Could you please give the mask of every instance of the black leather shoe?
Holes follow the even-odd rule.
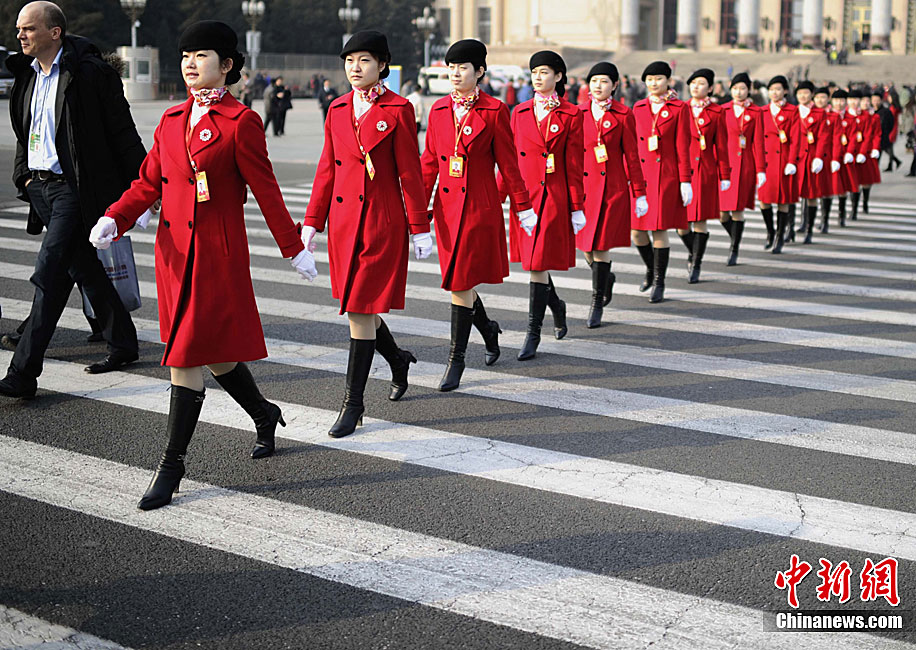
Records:
[[[91,343],[95,343],[102,342],[105,340],[101,332],[93,332],[87,336],[87,342]]]
[[[16,333],[11,334],[5,334],[0,337],[0,344],[3,348],[11,351],[15,351],[18,343],[21,337]]]
[[[5,378],[0,381],[0,395],[13,398],[30,399],[34,398],[37,390],[37,381],[34,379],[25,378],[20,375],[8,372]]]
[[[123,367],[137,360],[139,354],[128,352],[111,352],[103,361],[92,364],[84,368],[85,372],[92,374],[99,374],[118,370]]]

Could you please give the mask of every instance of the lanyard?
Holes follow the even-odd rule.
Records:
[[[457,116],[453,113],[453,117],[455,125],[455,135],[454,156],[458,157],[458,149],[464,125],[467,121],[473,109],[473,106],[467,110],[464,116],[459,123]]]
[[[43,74],[39,66],[39,70],[36,77],[35,100],[38,100],[39,90],[39,85],[44,85],[44,91],[40,108],[37,109],[34,115],[35,123],[35,132],[40,134],[43,122],[45,109],[51,86],[51,73],[44,75],[44,81],[41,79]]]
[[[654,137],[656,134],[656,125],[659,117],[661,113],[665,110],[664,107],[667,101],[663,103],[661,108],[656,112],[654,114],[652,125],[652,131],[651,133]],[[651,112],[651,106],[652,103],[650,99],[649,106]]]
[[[186,146],[186,151],[190,165],[196,174],[198,171],[196,164],[193,159],[190,150],[191,136],[193,132],[193,128],[191,122],[192,114],[190,109],[189,111],[186,132],[185,142]]]
[[[768,107],[768,111],[771,117],[771,121],[773,122],[774,126],[778,132],[782,132],[785,130],[780,128],[777,122],[776,117],[772,112],[772,110]],[[781,106],[780,109],[780,113],[782,109],[782,107]]]

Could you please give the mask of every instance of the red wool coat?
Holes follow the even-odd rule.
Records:
[[[830,140],[827,131],[826,121],[827,117],[825,111],[816,107],[812,106],[807,118],[802,118],[799,112],[799,136],[798,170],[796,175],[799,192],[799,197],[807,199],[816,199],[822,196],[819,179],[825,174],[830,174],[830,163],[828,156]],[[823,161],[824,167],[820,173],[816,174],[811,171],[811,165],[814,158],[819,158]]]
[[[841,171],[834,173],[831,169],[833,161],[839,162],[842,168],[842,153],[837,150],[836,133],[835,129],[838,122],[837,114],[828,107],[823,110],[824,118],[821,129],[821,137],[825,140],[824,153],[824,169],[821,174],[816,175],[816,188],[819,197],[828,197],[834,194],[833,188],[835,178]]]
[[[631,229],[649,231],[687,228],[687,211],[681,198],[680,182],[691,182],[692,172],[690,162],[690,115],[684,102],[676,99],[667,101],[657,114],[653,114],[648,98],[635,103],[633,110],[638,138],[638,148],[642,170],[646,181],[649,212],[638,219],[634,212],[631,221]],[[648,151],[648,144],[653,132],[653,121],[658,139],[658,148],[654,151]]]
[[[754,208],[757,181],[756,174],[765,170],[761,111],[759,107],[752,105],[746,108],[738,119],[735,115],[733,101],[722,105],[725,123],[728,133],[728,159],[731,170],[731,185],[728,190],[719,193],[720,211],[742,211]],[[745,147],[740,146],[743,135]]]
[[[521,174],[530,197],[532,206],[540,219],[530,238],[523,230],[518,221],[517,213],[513,208],[510,220],[510,262],[520,262],[525,271],[567,270],[575,265],[575,238],[571,223],[571,212],[584,209],[583,170],[583,127],[581,113],[577,107],[564,99],[540,124],[536,120],[533,98],[518,105],[512,113],[511,124]],[[547,159],[551,153],[554,157],[556,172],[546,173]],[[507,192],[506,179],[500,174],[501,197]]]
[[[511,131],[508,107],[504,103],[481,92],[475,105],[459,125],[460,138],[456,151],[464,160],[464,176],[455,178],[449,174],[449,159],[455,155],[456,137],[455,116],[450,95],[440,99],[432,106],[429,114],[425,149],[421,161],[427,198],[432,193],[438,177],[439,184],[434,203],[434,217],[438,255],[442,277],[442,288],[451,291],[464,291],[483,283],[498,284],[509,275],[505,223],[495,173],[497,164],[510,193],[512,207],[516,212],[532,208],[519,170]]]
[[[612,248],[630,246],[631,197],[646,196],[646,186],[639,159],[635,128],[635,119],[631,110],[620,102],[614,100],[602,119],[595,123],[590,100],[579,105],[583,120],[584,180],[586,225],[576,236],[577,249],[588,252],[608,250]],[[594,150],[600,143],[606,147],[607,161],[600,164]]]
[[[786,176],[783,171],[788,163],[798,165],[798,151],[800,135],[798,110],[796,106],[786,103],[775,117],[771,112],[770,105],[764,106],[762,112],[766,181],[757,192],[761,204],[790,204],[798,201],[798,189],[796,180],[791,176]],[[780,129],[786,133],[787,143],[780,142],[779,134]]]
[[[876,113],[865,112],[860,114],[859,119],[864,123],[862,152],[866,157],[866,162],[857,164],[860,185],[873,185],[881,182],[879,159],[871,158],[871,151],[876,149],[880,151],[881,130],[879,117]]]
[[[859,191],[857,165],[854,161],[848,164],[844,162],[845,154],[849,153],[854,157],[859,153],[863,143],[858,142],[856,135],[857,128],[855,117],[850,115],[845,111],[835,115],[836,122],[834,126],[834,156],[841,164],[841,168],[832,178],[832,195],[843,195],[849,192],[855,192]]]
[[[202,117],[190,135],[190,153],[200,171],[205,172],[211,200],[197,203],[194,175],[188,157],[185,137],[193,99],[166,110],[155,132],[154,143],[140,170],[140,176],[106,214],[116,221],[119,233],[124,233],[157,198],[162,198],[162,209],[156,236],[155,267],[161,340],[166,344],[162,365],[190,367],[213,363],[257,360],[267,354],[250,275],[248,245],[243,210],[247,197],[246,185],[250,186],[283,257],[294,257],[304,248],[284,203],[268,157],[262,123],[258,115],[227,94]]]
[[[720,218],[719,188],[719,180],[731,180],[731,171],[728,152],[728,136],[724,112],[721,106],[711,103],[702,110],[698,117],[694,118],[692,107],[687,103],[691,136],[690,147],[690,160],[693,173],[692,179],[693,197],[691,204],[687,207],[688,221],[693,222]],[[705,149],[701,149],[700,136],[705,137]]]
[[[429,232],[429,215],[420,165],[414,108],[406,99],[388,89],[360,119],[359,137],[376,171],[371,180],[357,138],[351,92],[331,102],[325,123],[325,140],[304,222],[320,231],[328,227],[328,249],[333,297],[340,300],[340,313],[381,313],[404,308],[409,247],[407,234]]]

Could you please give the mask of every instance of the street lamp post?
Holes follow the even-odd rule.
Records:
[[[138,18],[145,8],[146,0],[120,0],[121,6],[130,17],[131,21],[131,48],[137,48],[137,29],[140,25]]]
[[[432,37],[438,26],[438,22],[428,6],[424,8],[422,15],[413,19],[413,23],[417,29],[424,37],[424,66],[429,68],[430,62],[430,49]]]
[[[250,24],[251,28],[246,34],[246,48],[250,58],[250,70],[257,70],[257,58],[261,48],[261,33],[257,29],[258,23],[263,16],[265,11],[265,3],[263,0],[251,1],[242,1],[242,12]]]
[[[346,6],[340,8],[338,12],[339,19],[345,26],[345,32],[342,39],[344,47],[351,36],[355,24],[359,21],[360,15],[360,9],[353,6],[353,0],[346,0]]]

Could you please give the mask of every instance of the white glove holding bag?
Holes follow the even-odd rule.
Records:
[[[427,258],[431,255],[433,243],[431,234],[428,232],[424,233],[414,234],[412,237],[414,248],[415,256],[417,260],[422,260]]]
[[[797,166],[789,162],[784,169],[784,175],[789,176],[795,175],[797,172]]]
[[[731,184],[730,180],[721,180],[720,183],[720,191],[724,192],[729,190],[731,186]]]
[[[648,212],[649,207],[646,195],[636,198],[635,213],[638,218],[645,216]]]
[[[843,160],[844,164],[850,164],[854,162],[854,157],[852,153],[848,152],[846,152]]]
[[[688,182],[681,182],[680,185],[680,193],[684,207],[688,206],[692,202],[693,198],[692,185]]]
[[[519,224],[529,237],[532,236],[533,231],[538,222],[538,216],[533,210],[529,208],[518,213]]]
[[[880,157],[880,151],[877,149],[873,149],[870,153],[871,158],[876,159]]]
[[[811,172],[815,174],[819,173],[823,170],[824,164],[822,158],[813,158],[811,165]]]
[[[104,216],[99,218],[96,224],[91,230],[89,236],[90,243],[97,249],[105,250],[109,248],[114,238],[118,237],[116,222],[110,217]]]
[[[575,235],[584,228],[586,224],[586,218],[582,210],[577,210],[571,213],[571,223]]]
[[[292,267],[305,279],[311,282],[318,276],[313,254],[306,248],[290,260]]]
[[[313,226],[303,226],[302,228],[300,237],[302,242],[308,251],[313,253],[317,247],[317,243],[313,241],[317,231]]]
[[[841,165],[842,164],[838,161],[833,160],[835,161],[831,161],[831,173],[835,173],[840,170]]]
[[[860,163],[865,163],[867,159],[865,155],[861,153],[857,154],[855,159],[857,163],[862,164]]]
[[[756,188],[759,189],[766,181],[766,173],[764,172],[758,172],[757,175],[757,183]]]

